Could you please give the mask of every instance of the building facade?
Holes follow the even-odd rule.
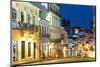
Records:
[[[46,20],[50,21],[50,39],[60,39],[60,36],[58,28],[60,27],[60,19],[61,21],[59,14],[59,8],[57,4],[48,4],[48,14],[46,18]]]
[[[12,58],[11,58],[12,60],[12,64],[22,63],[33,62],[31,61],[36,61],[40,60],[40,44],[39,39],[38,26],[39,20],[38,22],[39,12],[39,8],[38,8],[27,2],[17,2],[13,1],[12,3],[12,7],[11,14],[12,15],[11,20],[11,31],[12,37],[11,35],[12,43],[11,41],[12,49],[12,56],[11,54]]]
[[[62,57],[66,57],[67,55],[66,50],[67,52],[67,32],[65,32],[63,27],[61,27],[60,22],[61,19],[59,13],[59,6],[57,4],[45,3],[39,3],[23,2],[17,2],[13,1],[12,3],[12,7],[11,14],[12,14],[11,21],[11,31],[12,37],[11,35],[12,40],[11,44],[12,48],[11,50],[12,52],[12,64],[32,62],[35,61],[41,61],[41,59],[57,58]]]
[[[40,8],[40,14],[39,12],[40,18],[40,25],[39,23],[40,29],[40,33],[42,33],[42,37],[40,38],[41,44],[41,52],[43,53],[42,56],[43,57],[44,56],[46,58],[50,57],[55,56],[56,51],[57,52],[56,48],[59,46],[60,47],[60,43],[61,35],[59,27],[60,29],[60,19],[59,12],[58,14],[59,9],[58,5],[49,3],[33,3],[31,4],[35,5]],[[55,46],[54,41],[58,41],[59,43],[58,42],[59,45],[56,45]],[[44,34],[47,33],[46,35]]]
[[[44,58],[48,58],[49,54],[48,55],[49,51],[48,53],[49,49],[50,38],[49,29],[49,22],[47,20],[40,18],[39,23],[40,29],[40,33],[39,31],[40,35],[39,33],[41,47],[41,58],[46,59]]]

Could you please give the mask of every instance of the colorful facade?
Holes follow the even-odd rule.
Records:
[[[60,26],[60,22],[59,9],[58,5],[54,4],[49,4],[45,3],[45,7],[44,4],[42,4],[38,3],[38,4],[26,2],[17,2],[13,1],[12,3],[12,7],[11,14],[12,14],[11,21],[11,31],[12,37],[11,35],[12,42],[11,40],[12,50],[11,48],[12,54],[12,64],[18,64],[32,62],[41,61],[43,59],[50,59],[62,57],[66,57],[68,55],[66,54],[67,48],[67,34],[64,30],[63,27]],[[62,37],[63,34],[63,39]]]
[[[12,61],[12,64],[27,63],[27,62],[38,61],[40,60],[40,47],[39,36],[39,32],[38,25],[39,21],[38,20],[39,15],[38,11],[39,13],[39,8],[38,8],[31,4],[27,2],[14,2],[13,0],[12,4],[12,8],[11,12],[12,16],[11,21],[11,31],[12,37],[11,35],[12,43],[11,41],[12,49],[12,59],[11,57]]]

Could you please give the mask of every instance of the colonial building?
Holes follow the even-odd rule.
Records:
[[[38,27],[39,25],[39,35],[40,39],[41,51],[41,59],[43,59],[48,58],[49,54],[49,50],[50,38],[50,25],[49,24],[50,22],[44,18],[47,16],[48,12],[46,8],[44,8],[46,7],[41,4],[43,3],[35,3],[31,2],[31,3],[40,9],[39,12],[39,19],[38,17],[39,22]]]
[[[48,14],[46,18],[46,20],[50,21],[50,39],[60,39],[60,36],[58,28],[60,27],[60,19],[59,12],[59,8],[57,4],[48,4],[48,9],[47,7],[48,13]]]
[[[39,14],[39,8],[38,8],[31,4],[27,2],[18,2],[12,1],[11,20],[11,40],[12,38],[11,44],[12,48],[11,52],[12,50],[11,55],[12,53],[11,57],[12,56],[11,60],[12,58],[12,64],[27,63],[27,62],[38,61],[40,60],[40,49],[39,34],[38,26],[39,20],[38,22]]]
[[[43,9],[40,16],[44,18],[45,20],[49,21],[49,31],[50,37],[49,52],[49,56],[52,57],[52,56],[55,57],[60,57],[58,56],[62,54],[60,53],[66,53],[67,49],[67,42],[68,44],[67,37],[67,32],[65,32],[63,27],[61,27],[60,22],[61,19],[59,13],[59,9],[60,9],[58,5],[57,4],[49,3],[42,3],[40,4],[46,8],[44,9],[45,8],[41,8]]]
[[[39,23],[39,25],[40,29],[39,27],[40,31],[39,33],[41,34],[39,34],[40,38],[41,50],[41,58],[48,58],[49,54],[48,55],[49,51],[48,53],[49,49],[50,38],[49,29],[49,22],[47,20],[40,18]]]
[[[12,14],[11,21],[11,25],[12,43],[11,41],[12,49],[12,63],[15,64],[20,63],[24,63],[36,61],[40,61],[42,59],[57,58],[61,56],[65,57],[68,55],[66,54],[67,48],[67,34],[64,30],[64,28],[60,26],[60,22],[59,7],[57,4],[45,3],[41,3],[25,2],[17,2],[13,1],[12,3],[12,7],[11,14]]]

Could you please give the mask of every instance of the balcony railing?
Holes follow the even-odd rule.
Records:
[[[61,39],[51,39],[51,42],[56,43],[62,42],[61,41]]]
[[[40,34],[40,37],[45,37],[49,38],[50,36],[50,34],[42,34],[44,33]]]
[[[38,26],[37,26],[33,24],[26,23],[22,22],[18,21],[20,22],[12,22],[11,24],[11,28],[14,29],[26,30],[38,32]]]

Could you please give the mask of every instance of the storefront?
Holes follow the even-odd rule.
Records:
[[[12,63],[16,63],[14,64],[19,63],[25,63],[35,61],[39,61],[40,59],[40,47],[39,40],[38,36],[34,36],[38,34],[37,33],[31,34],[30,35],[30,31],[24,31],[24,33],[21,32],[20,30],[12,30],[12,42],[11,43],[12,47],[12,51],[11,49],[12,53]],[[23,33],[23,36],[22,35]]]

